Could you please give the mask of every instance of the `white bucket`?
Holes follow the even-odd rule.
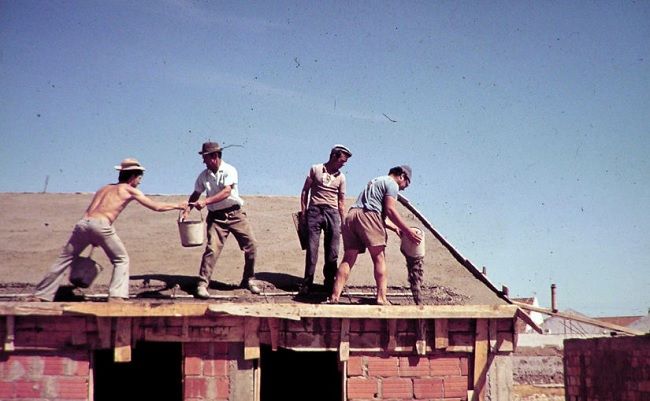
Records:
[[[182,219],[182,211],[179,212],[178,225],[182,246],[189,247],[202,246],[205,240],[205,224],[201,212],[201,220],[188,221]]]
[[[418,244],[416,244],[406,237],[406,235],[402,235],[401,240],[401,246],[400,248],[403,253],[411,257],[423,257],[425,254],[425,238],[424,234],[422,230],[416,227],[412,227],[415,232],[419,234],[421,238],[421,242]]]
[[[79,288],[87,288],[91,285],[102,270],[102,267],[94,261],[91,257],[94,248],[93,246],[88,257],[78,256],[72,260],[69,279],[70,283]]]

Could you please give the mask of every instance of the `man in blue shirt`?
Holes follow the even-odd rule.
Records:
[[[380,305],[386,305],[390,304],[387,298],[387,282],[385,256],[385,249],[387,238],[386,228],[391,229],[399,236],[406,235],[408,239],[417,244],[421,241],[420,235],[412,228],[407,225],[397,211],[396,206],[398,192],[408,187],[411,181],[412,173],[410,166],[402,165],[391,168],[387,175],[372,179],[358,197],[346,216],[342,231],[344,246],[344,253],[343,260],[338,269],[333,290],[328,303],[338,303],[339,298],[359,253],[363,253],[367,247],[373,262],[377,291],[376,303]]]

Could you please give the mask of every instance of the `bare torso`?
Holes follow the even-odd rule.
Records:
[[[109,184],[103,187],[96,192],[92,200],[85,213],[84,218],[89,218],[106,219],[112,224],[133,198],[133,189],[128,183],[120,183],[118,184]]]

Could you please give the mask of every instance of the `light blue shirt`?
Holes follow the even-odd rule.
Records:
[[[362,208],[368,211],[375,211],[383,215],[383,202],[385,197],[389,196],[397,199],[399,187],[393,178],[387,175],[375,178],[369,182],[365,189],[361,192],[352,208]]]

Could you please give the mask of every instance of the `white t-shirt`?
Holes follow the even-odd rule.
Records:
[[[238,177],[237,170],[232,166],[222,160],[217,172],[215,173],[207,169],[200,173],[196,180],[194,191],[200,193],[205,192],[207,197],[217,194],[227,186],[231,186],[231,192],[229,197],[219,202],[208,205],[208,211],[216,211],[231,207],[236,205],[243,206],[244,202],[240,197],[238,191]]]

